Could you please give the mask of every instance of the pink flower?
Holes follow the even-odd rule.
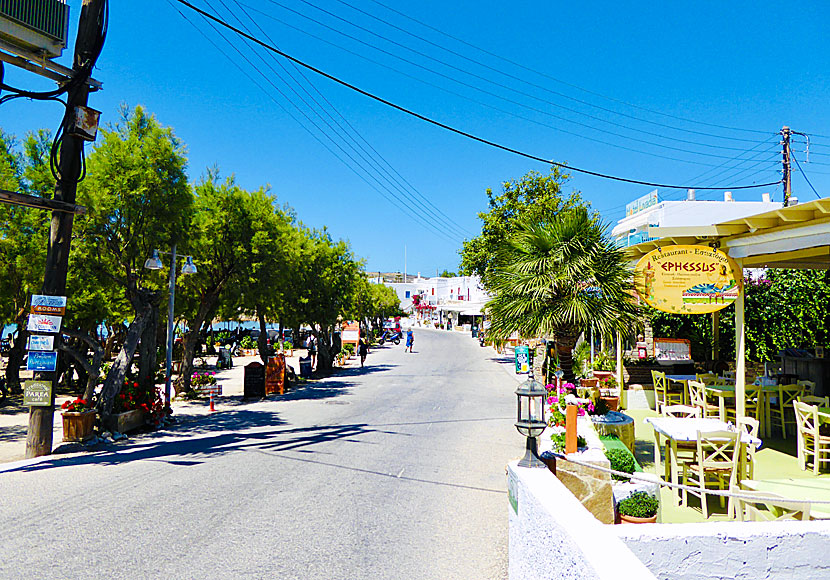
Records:
[[[547,398],[547,403],[550,404],[558,403],[558,397],[552,396],[551,396]]]
[[[578,416],[584,416],[585,414],[585,410],[581,407],[577,409]]]
[[[591,412],[592,412],[595,410],[594,405],[592,401],[589,401],[586,406],[588,411]]]

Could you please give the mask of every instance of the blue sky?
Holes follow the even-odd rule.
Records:
[[[316,67],[407,108],[476,135],[540,157],[626,178],[682,185],[724,187],[779,180],[781,125],[812,135],[808,164],[802,139],[794,141],[794,152],[812,185],[825,197],[830,183],[830,69],[825,48],[830,5],[799,1],[785,5],[753,2],[637,3],[603,2],[512,3],[481,1],[397,3],[392,0],[193,0],[193,3]],[[403,271],[405,247],[408,273],[457,269],[460,241],[480,231],[476,213],[486,209],[485,190],[534,170],[547,173],[547,165],[488,147],[414,119],[306,71],[298,93],[316,108],[311,96],[325,108],[322,121],[281,79],[301,76],[290,64],[223,31],[249,63],[198,15],[171,0],[112,2],[107,42],[95,73],[105,90],[90,96],[90,106],[101,110],[103,123],[116,121],[119,104],[142,104],[186,144],[192,181],[214,164],[249,189],[268,183],[280,201],[292,205],[306,225],[328,228],[334,237],[348,239],[369,270]],[[575,174],[565,188],[579,190],[610,223],[622,217],[624,204],[654,188]],[[57,104],[16,100],[1,107],[0,127],[19,136],[39,127],[56,128],[61,114]],[[45,79],[7,66],[6,83],[31,89],[52,88]],[[795,166],[794,195],[804,201],[817,198]],[[781,186],[733,193],[738,200],[759,200],[764,190],[781,200]],[[72,42],[81,1],[71,0]],[[722,191],[698,192],[698,199],[723,199]],[[660,190],[662,196],[681,198],[679,190]],[[221,53],[208,39],[220,46],[242,70]],[[71,47],[60,61],[70,63]]]

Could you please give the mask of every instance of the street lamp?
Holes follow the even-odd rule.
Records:
[[[531,371],[529,378],[518,386],[516,391],[518,406],[518,416],[515,425],[518,431],[527,438],[525,456],[519,461],[518,466],[523,467],[548,467],[537,457],[537,437],[542,434],[546,426],[544,414],[544,409],[547,392],[541,383],[535,380]]]
[[[167,334],[166,357],[165,404],[166,410],[170,410],[171,396],[172,368],[173,334],[174,320],[174,305],[176,274],[176,246],[174,243],[171,250],[171,262],[169,284],[168,323]],[[145,261],[144,267],[151,270],[159,270],[163,268],[163,264],[159,256],[160,251],[154,248],[152,256]],[[182,269],[182,274],[195,274],[197,270],[191,256],[187,256],[185,264]]]

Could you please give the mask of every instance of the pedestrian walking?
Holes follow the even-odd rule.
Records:
[[[365,338],[361,338],[358,345],[358,353],[360,357],[360,361],[361,367],[363,367],[368,353],[368,344]]]
[[[307,355],[311,360],[311,367],[312,371],[314,370],[316,361],[317,349],[317,340],[316,336],[312,333],[310,333],[306,341]]]
[[[407,332],[406,339],[405,352],[413,353],[412,349],[414,342],[414,334],[412,329],[410,328]]]

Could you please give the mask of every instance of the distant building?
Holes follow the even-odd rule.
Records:
[[[482,319],[484,305],[490,297],[484,290],[477,276],[437,277],[428,278],[414,277],[407,282],[391,282],[384,280],[384,276],[369,277],[370,282],[383,284],[395,290],[401,302],[401,307],[404,311],[412,314],[419,321],[435,321],[440,324],[445,324],[451,320],[454,327],[461,329]]]
[[[649,229],[657,227],[664,228],[691,226],[708,226],[781,208],[783,204],[779,202],[771,202],[769,194],[763,194],[761,201],[733,201],[731,192],[724,192],[724,201],[696,200],[694,190],[689,190],[685,200],[660,200],[657,189],[626,205],[626,214],[611,231],[611,236],[619,247],[628,247],[657,237],[649,233]]]

